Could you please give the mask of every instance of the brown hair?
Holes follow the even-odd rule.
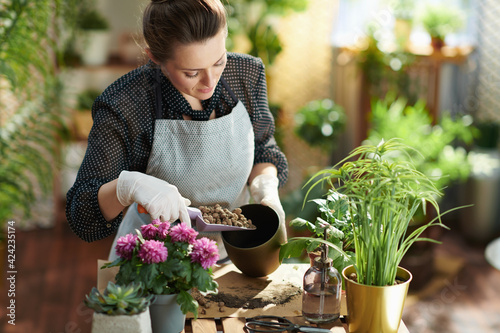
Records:
[[[152,54],[159,62],[164,62],[172,58],[174,47],[179,44],[185,45],[196,42],[202,42],[215,36],[223,29],[227,30],[225,9],[220,0],[154,0],[146,6],[143,15],[143,31],[144,39]]]

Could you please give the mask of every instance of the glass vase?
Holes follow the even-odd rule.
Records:
[[[341,293],[341,288],[342,282],[340,274],[332,265],[332,261],[330,258],[324,259],[317,257],[314,261],[313,265],[307,270],[304,276],[303,281],[302,314],[307,321],[314,323],[323,323],[332,322],[338,319],[340,315]]]

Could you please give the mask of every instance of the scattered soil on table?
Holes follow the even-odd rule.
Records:
[[[250,309],[263,308],[268,305],[272,304],[277,305],[281,305],[285,304],[298,295],[302,295],[302,289],[295,285],[289,283],[278,286],[279,294],[267,294],[255,296],[249,296],[244,293],[245,292],[232,294],[221,292],[215,295],[210,295],[198,297],[194,297],[200,302],[200,305],[213,303],[218,305],[223,304],[223,306],[231,308],[237,308]]]

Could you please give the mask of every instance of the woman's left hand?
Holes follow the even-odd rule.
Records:
[[[252,182],[250,186],[250,191],[253,198],[255,202],[273,208],[277,213],[279,217],[280,223],[285,224],[285,213],[281,204],[278,191],[279,181],[277,177],[273,175],[269,174],[262,174],[255,177]]]

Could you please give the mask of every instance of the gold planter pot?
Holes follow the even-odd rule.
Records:
[[[352,265],[345,268],[342,273],[346,287],[346,292],[349,332],[354,333],[394,333],[398,332],[405,301],[412,276],[408,270],[398,267],[397,278],[406,282],[396,285],[383,287],[363,285],[346,278],[352,273],[356,272]]]

